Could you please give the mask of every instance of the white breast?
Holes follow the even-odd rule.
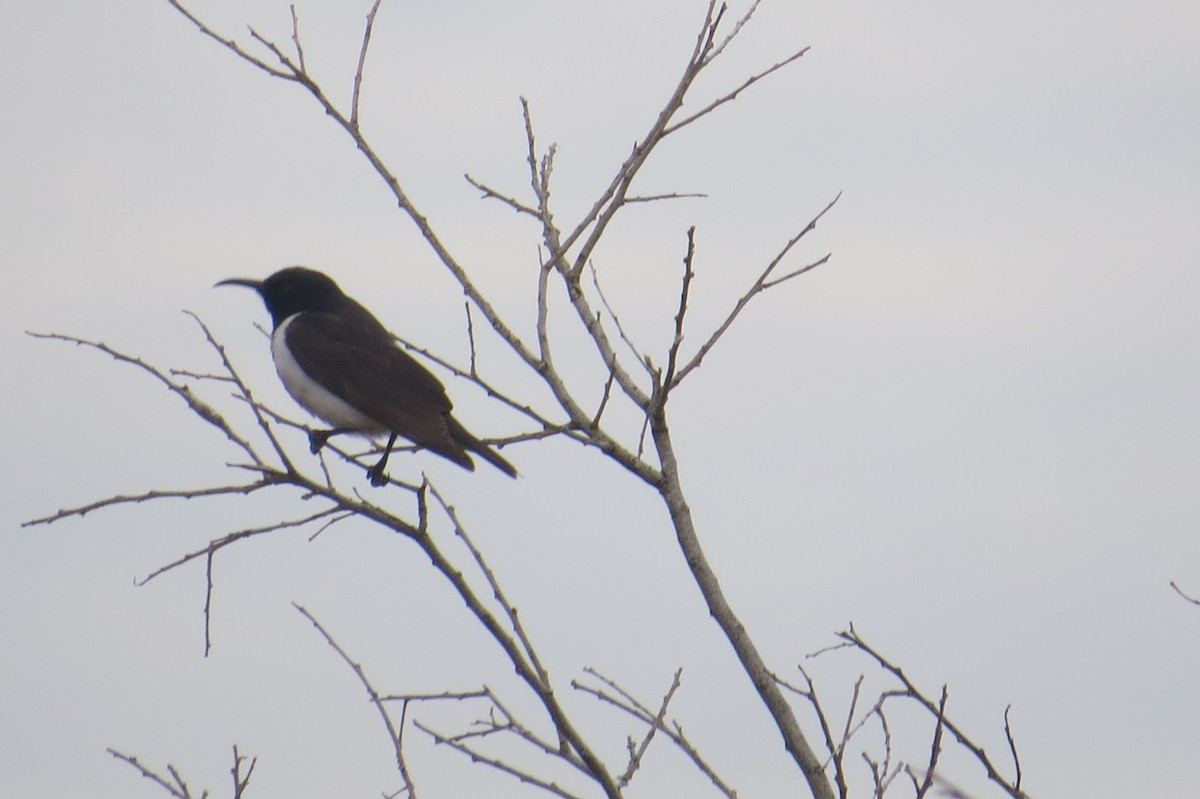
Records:
[[[272,334],[271,347],[272,356],[279,376],[288,393],[307,411],[329,423],[332,427],[372,434],[387,432],[383,426],[363,414],[309,377],[298,364],[285,344],[287,328],[297,316],[293,315],[280,324]]]

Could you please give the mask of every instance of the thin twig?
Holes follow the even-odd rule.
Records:
[[[1181,597],[1192,604],[1200,606],[1200,598],[1195,597],[1186,593],[1177,585],[1175,581],[1171,581],[1169,584],[1172,589]]]
[[[593,427],[599,427],[603,414],[611,395],[611,391],[614,380],[612,373],[610,372],[606,380],[602,395],[591,421]]]
[[[679,370],[668,389],[677,385],[693,370],[699,366],[703,359],[724,334],[753,298],[761,292],[785,281],[799,276],[827,262],[831,258],[829,254],[796,270],[776,280],[770,280],[771,275],[787,254],[805,235],[816,227],[818,221],[830,210],[840,197],[840,192],[828,205],[809,222],[807,226],[789,240],[776,255],[747,291],[741,296],[725,319],[691,358],[685,366]]]
[[[715,46],[708,55],[708,61],[710,62],[716,59],[735,38],[749,22],[760,5],[761,0],[755,0],[747,11],[732,28],[731,31],[720,44]],[[722,14],[727,9],[722,6]]]
[[[181,398],[196,415],[225,434],[227,438],[258,462],[258,457],[249,443],[237,435],[223,417],[210,406],[196,397],[189,387],[175,381],[165,372],[139,358],[117,350],[103,343],[57,333],[42,333],[27,331],[27,335],[40,339],[56,340],[95,350],[105,354],[117,361],[135,366],[151,375],[177,396]]]
[[[200,489],[172,490],[153,490],[134,495],[115,495],[80,506],[62,509],[50,515],[22,522],[22,527],[26,527],[53,523],[63,519],[75,516],[82,517],[95,510],[126,504],[137,504],[162,499],[188,499],[239,494],[245,495],[274,484],[275,481],[261,481],[256,483]]]
[[[200,328],[208,342],[220,359],[227,373],[237,385],[239,395],[244,398],[254,414],[255,418],[283,465],[284,470],[291,472],[296,470],[263,415],[261,407],[254,399],[251,391],[231,362],[222,344],[216,340],[210,329],[199,316],[189,311],[184,311]],[[247,445],[247,449],[257,464],[265,464],[264,460]]]
[[[474,762],[481,763],[514,777],[523,783],[537,787],[562,799],[582,799],[579,795],[570,792],[555,782],[540,778],[507,762],[491,756],[469,746],[459,737],[447,735],[419,722],[414,721],[414,726],[431,737],[436,743],[446,745],[469,757]]]
[[[175,560],[156,569],[143,578],[136,580],[135,584],[140,586],[148,583],[157,577],[202,556],[211,557],[214,553],[227,546],[241,540],[285,529],[300,527],[322,518],[338,513],[342,509],[336,506],[313,513],[300,519],[277,522],[269,525],[237,531],[220,537],[212,541],[203,548],[186,553]]]
[[[329,645],[352,670],[367,693],[371,703],[376,709],[385,725],[389,739],[392,743],[395,759],[399,773],[410,798],[415,799],[416,791],[410,776],[402,746],[401,729],[392,720],[390,712],[384,703],[382,697],[367,676],[361,664],[354,661],[327,630],[306,608],[294,602],[292,606],[313,625]]]
[[[806,54],[810,48],[805,47],[785,59],[750,77],[737,87],[726,94],[714,100],[702,109],[664,129],[662,135],[667,136],[709,114],[721,106],[736,99],[742,92],[758,81],[798,60]]]
[[[626,332],[617,313],[609,302],[600,284],[597,271],[592,263],[588,265],[594,287],[603,307],[607,312],[617,329],[619,337],[625,343],[637,362],[642,364],[650,377],[654,378],[654,372],[648,363],[648,359],[638,348]],[[612,382],[614,378],[614,372],[610,367],[608,382]]]
[[[168,765],[168,773],[172,776],[170,781],[141,763],[135,756],[127,755],[108,747],[107,752],[115,758],[128,764],[140,772],[142,776],[157,784],[177,799],[193,799],[190,791],[180,775],[172,766]]]
[[[934,735],[931,743],[929,762],[922,780],[917,790],[916,799],[923,799],[933,786],[938,762],[942,749],[942,739],[945,726],[945,711],[948,698],[948,687],[943,685],[941,696],[938,706],[938,710]]]
[[[670,702],[681,683],[682,666],[674,673],[672,683],[664,695],[658,711],[650,723],[648,731],[638,746],[630,754],[630,759],[626,770],[618,778],[618,783],[623,786],[628,785],[641,764],[643,758],[656,732],[663,727],[664,718]]]
[[[537,423],[544,429],[560,426],[529,405],[521,403],[503,392],[476,372],[472,373],[472,367],[463,368],[423,347],[409,340],[396,336],[395,340],[408,351],[413,352],[447,370],[455,376],[468,380],[483,390],[490,399],[494,399],[526,416]]]
[[[360,93],[365,64],[375,18],[381,4],[382,0],[375,0],[366,18],[366,22],[356,70],[354,76],[351,105],[351,110],[349,124],[356,132],[359,128]],[[303,72],[303,64],[301,60],[301,69]]]
[[[541,690],[549,692],[551,688],[550,678],[520,620],[517,609],[508,599],[481,551],[477,548],[459,519],[456,511],[432,484],[427,484],[430,492],[453,525],[455,535],[464,543],[492,591],[494,597],[504,610],[513,631],[520,642],[524,653],[539,678]]]
[[[463,174],[469,184],[481,191],[484,199],[495,199],[509,206],[519,213],[525,214],[540,219],[539,212],[508,195],[503,194],[475,179],[469,174]]]
[[[483,698],[490,698],[492,694],[487,688],[468,691],[445,691],[429,693],[416,693],[392,694],[381,696],[381,701],[426,701],[449,700],[459,701]]]
[[[693,261],[695,253],[695,227],[691,226],[687,232],[687,249],[683,260],[684,270],[681,282],[678,309],[674,319],[675,325],[674,336],[668,351],[667,367],[659,388],[657,399],[660,408],[665,401],[674,381],[678,363],[679,349],[683,342],[684,319],[687,311],[689,290],[694,274]]]
[[[286,80],[295,81],[297,76],[291,72],[278,69],[251,55],[232,39],[222,37],[209,28],[177,0],[166,0],[169,4],[197,27],[201,33],[219,43],[233,52],[240,58],[275,77]]]
[[[1011,728],[1009,716],[1011,708],[1011,704],[1005,707],[1004,716],[1004,729],[1006,738],[1013,761],[1015,772],[1015,778],[1012,786],[1020,792],[1022,779],[1022,769],[1014,737]]]
[[[589,668],[584,671],[612,689],[615,694],[577,680],[572,681],[572,687],[620,710],[649,725],[655,723],[656,714],[613,680],[601,674],[593,668]],[[715,771],[700,754],[687,738],[679,722],[672,722],[669,727],[660,723],[659,730],[676,745],[727,799],[737,799],[737,794]]]
[[[627,204],[656,202],[671,199],[698,198],[707,198],[709,194],[698,192],[670,192],[666,193],[649,195],[631,195],[626,197],[625,202]]]
[[[234,763],[231,772],[234,788],[233,799],[243,799],[247,787],[257,762],[256,757],[249,759],[249,766],[244,775],[241,771],[241,765],[248,759],[244,756],[240,755],[237,745],[233,745],[233,752]]]
[[[477,355],[473,319],[471,312],[470,302],[464,301],[464,311],[466,319],[468,343],[469,345],[469,374],[472,379],[477,379],[478,375],[477,364]]]
[[[838,636],[869,656],[882,668],[894,676],[904,687],[903,694],[915,701],[936,719],[939,715],[938,706],[924,695],[911,681],[900,668],[890,662],[862,639],[851,624],[850,630],[838,632]],[[999,786],[1014,799],[1028,799],[1019,787],[1005,778],[1000,773],[982,747],[978,746],[948,719],[943,718],[942,723],[962,747],[969,751],[984,768],[989,779]]]
[[[300,71],[307,74],[304,51],[300,38],[298,16],[295,4],[289,5],[292,23],[292,37],[295,47]]]
[[[211,626],[211,616],[212,598],[214,586],[213,570],[215,549],[210,548],[207,553],[205,568],[205,581],[206,585],[203,611],[204,623],[204,657],[208,657],[212,649]]]

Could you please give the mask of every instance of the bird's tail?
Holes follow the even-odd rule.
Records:
[[[456,419],[450,416],[448,428],[451,437],[465,449],[477,454],[510,477],[515,478],[519,475],[517,470],[505,459],[501,455],[467,431]]]

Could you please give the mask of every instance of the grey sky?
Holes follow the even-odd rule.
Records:
[[[782,243],[841,190],[845,195],[798,254],[796,265],[833,250],[831,263],[759,300],[677,398],[673,427],[702,537],[728,594],[773,663],[784,672],[850,622],[932,691],[948,682],[957,719],[999,754],[1004,707],[1010,703],[1029,791],[1036,796],[1189,796],[1194,789],[1200,613],[1168,589],[1170,579],[1199,595],[1200,374],[1196,367],[1200,190],[1200,9],[1183,2],[844,3],[766,0],[755,23],[696,93],[709,98],[804,44],[814,48],[800,62],[664,147],[641,188],[710,195],[637,209],[595,255],[609,295],[648,350],[665,348],[687,226],[696,224],[700,246],[690,328],[699,340]],[[107,745],[180,768],[195,787],[225,788],[231,743],[261,758],[254,795],[373,796],[397,786],[382,734],[350,673],[289,605],[294,599],[318,614],[389,691],[513,685],[510,672],[413,549],[366,527],[249,541],[218,560],[213,656],[202,659],[203,569],[185,569],[136,590],[131,580],[222,533],[304,510],[280,501],[168,504],[104,512],[45,528],[19,529],[20,521],[107,495],[215,482],[232,452],[150,380],[88,352],[23,336],[30,329],[97,338],[165,365],[203,367],[208,356],[185,307],[212,324],[264,396],[288,407],[254,324],[267,316],[251,293],[209,290],[216,280],[301,262],[329,272],[398,332],[458,359],[465,355],[460,295],[342,133],[295,87],[265,78],[198,33],[164,2],[0,5],[0,94],[5,110],[0,165],[2,400],[7,427],[0,557],[0,796],[162,796],[104,753]],[[555,197],[566,219],[587,207],[672,88],[703,11],[703,2],[384,2],[364,88],[364,126],[456,254],[518,316],[534,278],[538,231],[463,182],[463,172],[517,193],[527,185],[518,96],[529,98],[540,142],[559,144]],[[653,697],[685,666],[676,712],[744,797],[785,795],[800,786],[769,727],[749,700],[747,686],[689,582],[655,498],[579,447],[556,443],[505,450],[525,476],[469,475],[425,455],[393,462],[444,484],[495,560],[563,682],[593,664]],[[329,1],[298,5],[310,67],[346,100],[365,8]],[[197,0],[192,9],[223,31],[242,37],[247,23],[282,43],[291,35],[286,2]],[[520,795],[518,786],[423,746],[416,774],[428,796],[462,780],[496,796]],[[645,775],[647,795],[701,795],[705,784],[665,750]],[[482,434],[520,429],[468,386],[447,380],[465,423]],[[620,753],[627,726],[579,698],[577,703]],[[821,675],[842,695],[865,664],[828,660]],[[503,383],[506,362],[492,349],[489,368]],[[964,784],[978,786],[977,771],[959,763]]]

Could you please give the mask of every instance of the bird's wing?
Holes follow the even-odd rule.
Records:
[[[286,329],[287,343],[298,364],[310,377],[321,375],[321,383],[335,395],[388,430],[461,463],[471,468],[469,457],[449,433],[446,421],[453,406],[439,380],[415,359],[395,345],[385,331],[364,337],[362,327],[347,323],[340,315],[306,312],[293,319]]]

